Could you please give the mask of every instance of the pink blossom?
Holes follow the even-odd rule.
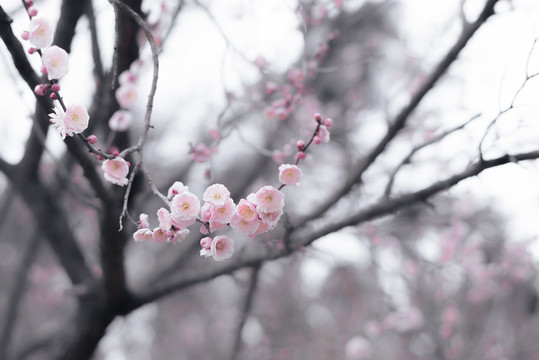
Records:
[[[159,222],[159,227],[166,231],[170,230],[172,226],[170,214],[168,210],[164,208],[160,208],[157,212],[157,214]]]
[[[245,235],[254,235],[257,231],[260,222],[258,218],[250,221],[247,221],[239,216],[236,212],[232,217],[231,222],[230,220],[230,225],[234,231],[240,234]]]
[[[125,109],[129,109],[135,104],[137,100],[137,95],[136,88],[132,83],[127,83],[122,85],[116,90],[115,95],[116,99],[121,107]]]
[[[139,229],[148,229],[149,227],[148,215],[144,213],[141,213],[139,216]]]
[[[138,77],[130,70],[125,70],[120,75],[119,74],[118,81],[120,85],[129,84],[136,84],[138,80]]]
[[[204,222],[209,222],[212,216],[211,211],[211,210],[213,206],[211,203],[207,202],[205,202],[200,211],[201,220]]]
[[[65,115],[65,121],[66,131],[67,135],[72,136],[75,134],[83,132],[88,126],[89,120],[89,115],[85,107],[79,104],[75,104],[67,107]]]
[[[232,199],[228,198],[224,205],[213,205],[210,210],[211,214],[211,218],[212,222],[216,222],[220,223],[225,224],[229,223],[236,209],[236,207]]]
[[[178,194],[173,197],[171,208],[173,216],[173,220],[186,221],[193,219],[194,220],[198,214],[200,210],[200,202],[198,198],[193,194],[187,191]]]
[[[52,124],[55,129],[59,132],[63,140],[64,138],[65,140],[66,134],[65,113],[62,108],[58,107],[53,108],[54,113],[49,113],[49,120]]]
[[[259,221],[258,223],[258,227],[255,233],[249,236],[255,237],[253,236],[256,236],[262,234],[268,231],[270,226],[263,221]]]
[[[301,169],[296,165],[287,164],[283,164],[279,166],[279,179],[282,184],[289,185],[297,185],[301,180],[303,174]]]
[[[124,110],[117,110],[112,116],[109,120],[108,125],[111,130],[119,132],[128,130],[132,122],[133,118],[131,112]]]
[[[172,244],[176,244],[181,242],[186,239],[190,232],[188,229],[181,229],[173,232],[171,237],[169,237],[167,241]]]
[[[320,136],[321,142],[328,143],[330,140],[330,134],[326,126],[322,125],[319,128],[318,134],[319,138]]]
[[[212,239],[211,237],[205,237],[200,240],[200,245],[201,245],[203,249],[209,250],[211,249]]]
[[[29,34],[28,39],[34,47],[42,49],[50,46],[53,40],[53,29],[49,23],[45,20],[40,18],[31,18],[29,26]]]
[[[217,141],[221,139],[221,136],[218,129],[215,129],[213,128],[209,130],[209,134],[211,138]]]
[[[204,144],[197,144],[193,146],[192,145],[190,151],[189,149],[189,154],[191,154],[192,159],[197,162],[202,163],[209,161],[212,155],[212,154],[216,152],[216,148],[209,148]]]
[[[68,56],[67,52],[63,49],[55,45],[53,45],[45,49],[42,54],[42,58],[43,64],[48,72],[48,80],[59,79],[66,75],[68,71]]]
[[[117,185],[122,186],[127,185],[129,180],[127,179],[127,175],[129,171],[129,165],[122,157],[117,157],[113,159],[108,159],[103,162],[102,167],[104,174],[105,179],[110,182]]]
[[[215,261],[221,261],[229,258],[233,256],[234,250],[234,241],[226,236],[216,236],[213,240],[211,246],[211,255]]]
[[[187,185],[186,187],[182,182],[178,181],[177,181],[173,183],[173,184],[168,190],[167,197],[170,199],[174,197],[176,195],[189,190]]]
[[[276,212],[283,209],[284,203],[284,196],[282,192],[269,185],[263,187],[255,194],[256,198],[257,212],[270,213]]]
[[[284,211],[280,210],[275,212],[269,213],[259,213],[259,216],[262,221],[263,222],[268,225],[270,229],[272,229],[276,227]]]
[[[182,220],[175,218],[173,214],[172,213],[170,218],[173,225],[179,229],[185,229],[194,224],[196,220],[196,217],[190,218],[192,219]]]
[[[34,93],[39,96],[44,96],[47,92],[48,89],[47,85],[43,84],[37,84],[34,89]]]
[[[361,360],[370,358],[372,354],[372,349],[370,344],[368,340],[360,336],[356,336],[348,340],[345,346],[346,359],[353,360]]]
[[[203,200],[212,204],[219,206],[223,205],[227,202],[230,197],[230,193],[228,189],[224,185],[220,184],[213,184],[206,189],[203,195]]]
[[[212,220],[211,222],[210,220],[210,231],[215,231],[224,227],[228,224],[227,223],[223,223]]]
[[[167,242],[167,238],[166,231],[159,227],[157,227],[153,230],[152,235],[152,241],[160,243]]]
[[[133,237],[134,241],[139,242],[146,240],[147,241],[152,241],[153,239],[153,232],[150,230],[146,228],[144,228],[137,230],[133,235]]]
[[[253,220],[257,217],[256,206],[252,203],[242,198],[238,204],[237,209],[238,216],[247,221],[251,221]]]

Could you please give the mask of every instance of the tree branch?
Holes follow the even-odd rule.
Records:
[[[512,155],[505,155],[491,160],[479,161],[471,165],[463,171],[445,180],[439,181],[424,189],[380,202],[338,222],[332,223],[319,230],[304,236],[293,238],[294,246],[291,251],[283,250],[269,254],[258,254],[243,260],[238,260],[234,263],[230,263],[211,269],[205,273],[198,271],[186,274],[181,278],[152,289],[145,293],[138,295],[131,304],[136,308],[148,303],[158,300],[163,297],[197,284],[202,283],[223,275],[230,274],[240,269],[258,266],[265,262],[282,258],[310,244],[321,237],[340,230],[348,226],[354,226],[367,221],[393,213],[403,208],[425,200],[434,195],[455,185],[463,180],[477,175],[487,169],[509,163],[539,159],[539,150],[531,152]],[[292,235],[297,230],[293,229]]]
[[[457,41],[436,67],[418,91],[412,98],[406,107],[404,107],[391,123],[385,135],[373,149],[362,159],[358,163],[351,171],[351,175],[335,193],[324,203],[310,214],[298,221],[294,228],[302,227],[306,223],[318,218],[351,190],[354,185],[361,183],[362,176],[365,172],[385,150],[388,145],[404,127],[409,117],[425,96],[431,90],[453,62],[456,60],[460,52],[476,32],[494,12],[494,7],[498,0],[488,0],[479,16],[475,22],[465,27]]]
[[[16,271],[13,283],[13,287],[10,293],[4,313],[5,317],[0,335],[0,359],[8,359],[10,341],[12,336],[19,312],[19,305],[23,302],[21,301],[26,287],[27,273],[37,254],[39,249],[40,239],[39,233],[36,231],[32,236],[25,249]]]

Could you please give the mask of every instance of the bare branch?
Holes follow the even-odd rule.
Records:
[[[406,107],[404,107],[391,123],[385,135],[371,151],[350,171],[351,175],[335,193],[324,203],[307,216],[299,220],[295,226],[296,228],[301,227],[306,223],[319,217],[348,193],[354,185],[361,183],[363,174],[373,164],[380,154],[382,154],[388,145],[404,127],[409,117],[425,96],[431,90],[453,62],[456,60],[460,52],[475,33],[493,13],[494,6],[499,0],[488,0],[481,13],[475,22],[464,28],[462,33],[454,45],[436,67],[418,91],[412,98]]]
[[[385,197],[389,197],[394,183],[395,178],[397,174],[404,165],[410,163],[411,159],[416,152],[443,139],[449,135],[463,128],[467,125],[472,121],[480,116],[482,114],[477,114],[464,123],[458,126],[448,130],[430,139],[424,143],[417,146],[413,148],[407,156],[399,163],[390,176],[390,178],[386,187],[384,194]]]

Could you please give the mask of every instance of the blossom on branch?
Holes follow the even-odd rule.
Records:
[[[216,236],[213,240],[211,244],[211,255],[215,261],[220,261],[225,260],[231,258],[234,252],[234,241],[226,236]]]
[[[129,165],[122,157],[117,157],[113,159],[108,159],[103,162],[102,167],[104,174],[105,179],[110,182],[117,185],[122,186],[127,185],[128,183],[127,175],[129,171]]]
[[[301,180],[303,174],[301,169],[297,165],[285,164],[281,164],[279,167],[279,179],[282,184],[289,185],[298,185]]]
[[[53,40],[53,29],[49,23],[45,20],[40,18],[32,18],[29,25],[28,39],[33,46],[39,49],[42,49],[50,46]]]
[[[194,221],[199,212],[201,207],[199,199],[193,194],[187,191],[185,191],[173,197],[171,207],[172,213],[172,217],[173,221],[185,222]]]
[[[55,45],[53,45],[44,50],[42,56],[42,61],[48,75],[48,80],[56,80],[61,78],[67,74],[68,70],[68,56],[67,52],[63,49]]]

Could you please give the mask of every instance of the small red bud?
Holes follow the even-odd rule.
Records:
[[[315,113],[314,116],[315,121],[319,123],[320,121],[321,123],[322,117],[320,113]]]
[[[97,155],[97,159],[100,160],[104,160],[104,159],[101,155]]]
[[[25,30],[25,32],[24,30],[21,34],[21,38],[24,40],[28,40],[29,38],[29,32]]]
[[[112,154],[114,158],[115,157],[119,156],[119,152],[120,151],[116,150],[115,151],[114,150]]]
[[[302,151],[299,151],[297,154],[297,158],[301,160],[301,159],[305,159],[306,155],[306,153]]]
[[[33,54],[38,50],[35,48],[31,47],[30,48],[29,47],[27,51],[29,54]]]
[[[323,123],[328,129],[332,127],[333,123],[333,120],[331,118],[327,118],[323,120]]]
[[[26,10],[28,11],[28,15],[31,17],[33,17],[37,15],[38,14],[38,10],[37,9],[33,7],[30,7]]]
[[[55,93],[51,93],[50,95],[50,99],[52,100],[56,100],[57,98],[56,94]]]
[[[305,146],[305,142],[303,140],[299,140],[296,142],[296,146],[299,151],[303,150]]]
[[[51,86],[52,91],[56,92],[60,91],[60,85],[56,83]]]
[[[48,73],[48,71],[45,65],[44,64],[41,68],[41,70],[42,74],[43,74],[47,75]]]
[[[313,137],[313,143],[318,145],[319,144],[321,143],[321,140],[320,136],[317,135]]]
[[[37,84],[34,89],[34,93],[39,96],[43,96],[45,95],[47,90],[47,86],[44,84]]]
[[[91,135],[87,137],[87,139],[88,143],[92,144],[96,144],[97,142],[97,137],[95,135]]]

